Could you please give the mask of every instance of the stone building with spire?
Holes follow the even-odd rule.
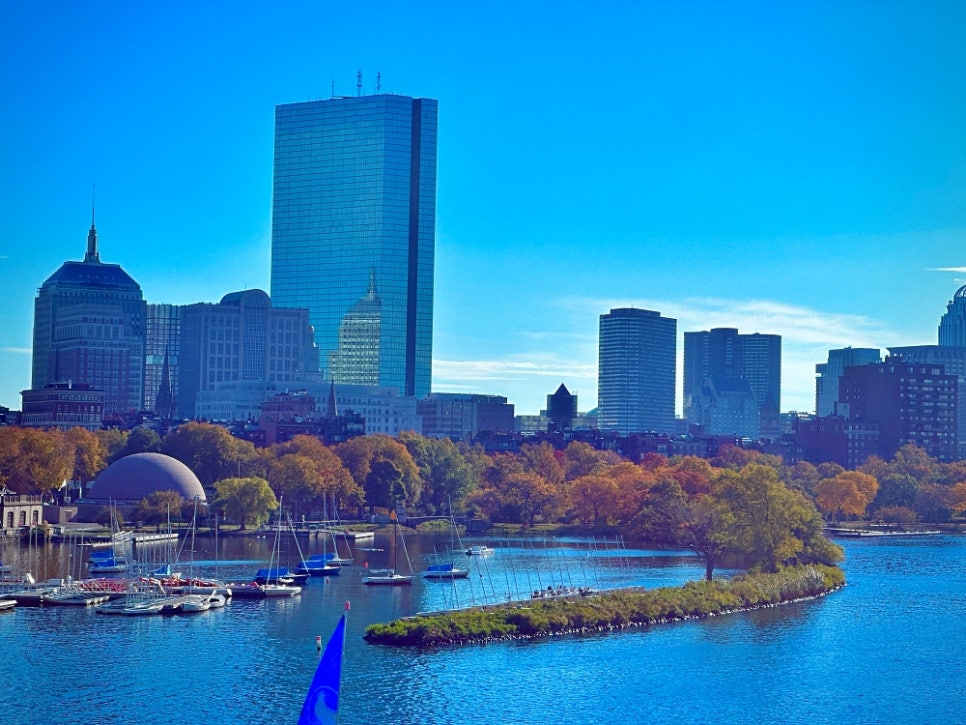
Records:
[[[42,284],[35,299],[31,391],[24,391],[24,414],[29,417],[29,393],[46,389],[85,390],[103,393],[103,415],[111,416],[142,410],[144,402],[144,378],[146,305],[141,288],[118,264],[102,263],[99,256],[97,232],[93,217],[83,261],[67,261]]]

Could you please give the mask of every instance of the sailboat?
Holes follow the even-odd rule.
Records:
[[[299,594],[303,588],[299,586],[285,584],[279,581],[279,567],[278,563],[280,552],[281,522],[282,518],[280,513],[278,519],[278,523],[270,561],[267,571],[267,577],[264,584],[258,584],[264,597],[290,597]],[[281,499],[278,506],[281,512]]]
[[[467,578],[469,574],[468,569],[461,568],[456,566],[454,561],[445,562],[441,561],[439,555],[434,555],[434,562],[423,571],[422,576],[428,579],[443,579],[447,580]],[[458,535],[455,519],[452,513],[452,508],[450,503],[450,551],[455,552],[455,539]]]
[[[344,648],[346,620],[350,605],[346,602],[344,612],[327,643],[306,696],[298,721],[298,725],[332,725],[337,724],[341,683],[341,672]]]
[[[410,574],[399,574],[396,568],[397,549],[398,550],[397,542],[401,542],[404,551],[408,562],[408,552],[405,548],[405,541],[398,532],[398,518],[394,510],[390,512],[390,517],[393,522],[393,534],[394,538],[393,555],[393,565],[391,569],[377,572],[373,571],[367,576],[362,577],[362,583],[368,585],[407,585],[411,584],[414,577],[411,572],[411,562],[410,565]]]

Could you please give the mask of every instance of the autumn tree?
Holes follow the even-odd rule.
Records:
[[[588,443],[581,441],[573,441],[564,449],[562,463],[566,480],[570,480],[600,472],[618,463],[622,460],[619,455],[611,451],[596,449]]]
[[[597,525],[606,525],[613,517],[616,511],[618,496],[618,486],[615,479],[604,474],[589,474],[577,478],[571,481],[569,488],[570,499],[577,517],[586,524]]]
[[[826,515],[840,517],[844,516],[859,517],[864,515],[868,507],[876,497],[879,485],[875,478],[868,474],[857,471],[844,471],[834,477],[820,480],[816,485],[815,502],[819,510]]]
[[[693,456],[684,456],[674,466],[670,467],[670,475],[679,482],[683,490],[690,496],[709,493],[711,489],[711,481],[713,474],[713,469],[707,460]]]
[[[272,488],[279,496],[283,496],[292,507],[296,518],[302,514],[306,502],[319,497],[322,492],[322,485],[321,474],[311,458],[297,453],[290,453],[276,459],[269,465],[267,478]]]
[[[414,503],[420,499],[422,484],[417,467],[405,445],[393,438],[382,434],[355,437],[338,445],[334,450],[358,486],[365,491],[366,503],[370,506],[388,506],[396,502],[406,504]],[[373,465],[378,463],[376,473],[372,473]]]
[[[949,487],[947,497],[948,504],[951,510],[958,514],[962,514],[966,509],[966,481],[960,481]]]
[[[210,485],[215,481],[228,477],[243,475],[250,472],[250,467],[256,464],[259,458],[251,442],[236,439],[223,427],[206,423],[190,422],[175,429],[166,435],[162,442],[162,452],[181,461],[193,471],[203,485]]]
[[[239,530],[245,530],[249,524],[256,527],[268,519],[270,512],[278,509],[279,503],[267,480],[257,477],[235,478],[222,479],[214,484],[218,496],[211,506],[215,509],[222,511],[227,521],[239,521]]]
[[[69,478],[74,468],[73,449],[62,432],[54,429],[48,430],[25,428],[18,434],[14,434],[18,444],[13,458],[8,460],[4,474],[8,486],[19,493],[26,494],[38,493],[46,497],[50,496],[52,491],[60,489]]]
[[[96,434],[82,427],[74,427],[65,432],[64,436],[66,441],[73,449],[73,467],[70,478],[84,486],[106,467],[106,458],[107,452],[101,440]]]
[[[553,446],[547,442],[542,442],[538,444],[524,444],[520,446],[519,456],[526,470],[539,476],[551,484],[558,484],[564,481],[564,469]]]
[[[519,472],[497,479],[495,483],[485,485],[473,495],[472,499],[489,518],[514,523],[521,523],[527,527],[532,527],[538,518],[550,519],[559,512],[560,498],[558,488],[534,472]]]

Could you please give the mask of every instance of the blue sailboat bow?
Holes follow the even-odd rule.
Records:
[[[333,725],[337,724],[340,691],[342,659],[344,646],[346,617],[344,613],[326,645],[305,699],[297,725]]]

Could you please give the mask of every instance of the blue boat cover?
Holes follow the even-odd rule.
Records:
[[[288,567],[277,567],[273,568],[263,568],[258,570],[255,576],[257,578],[272,578],[283,577],[289,574],[289,570]]]

